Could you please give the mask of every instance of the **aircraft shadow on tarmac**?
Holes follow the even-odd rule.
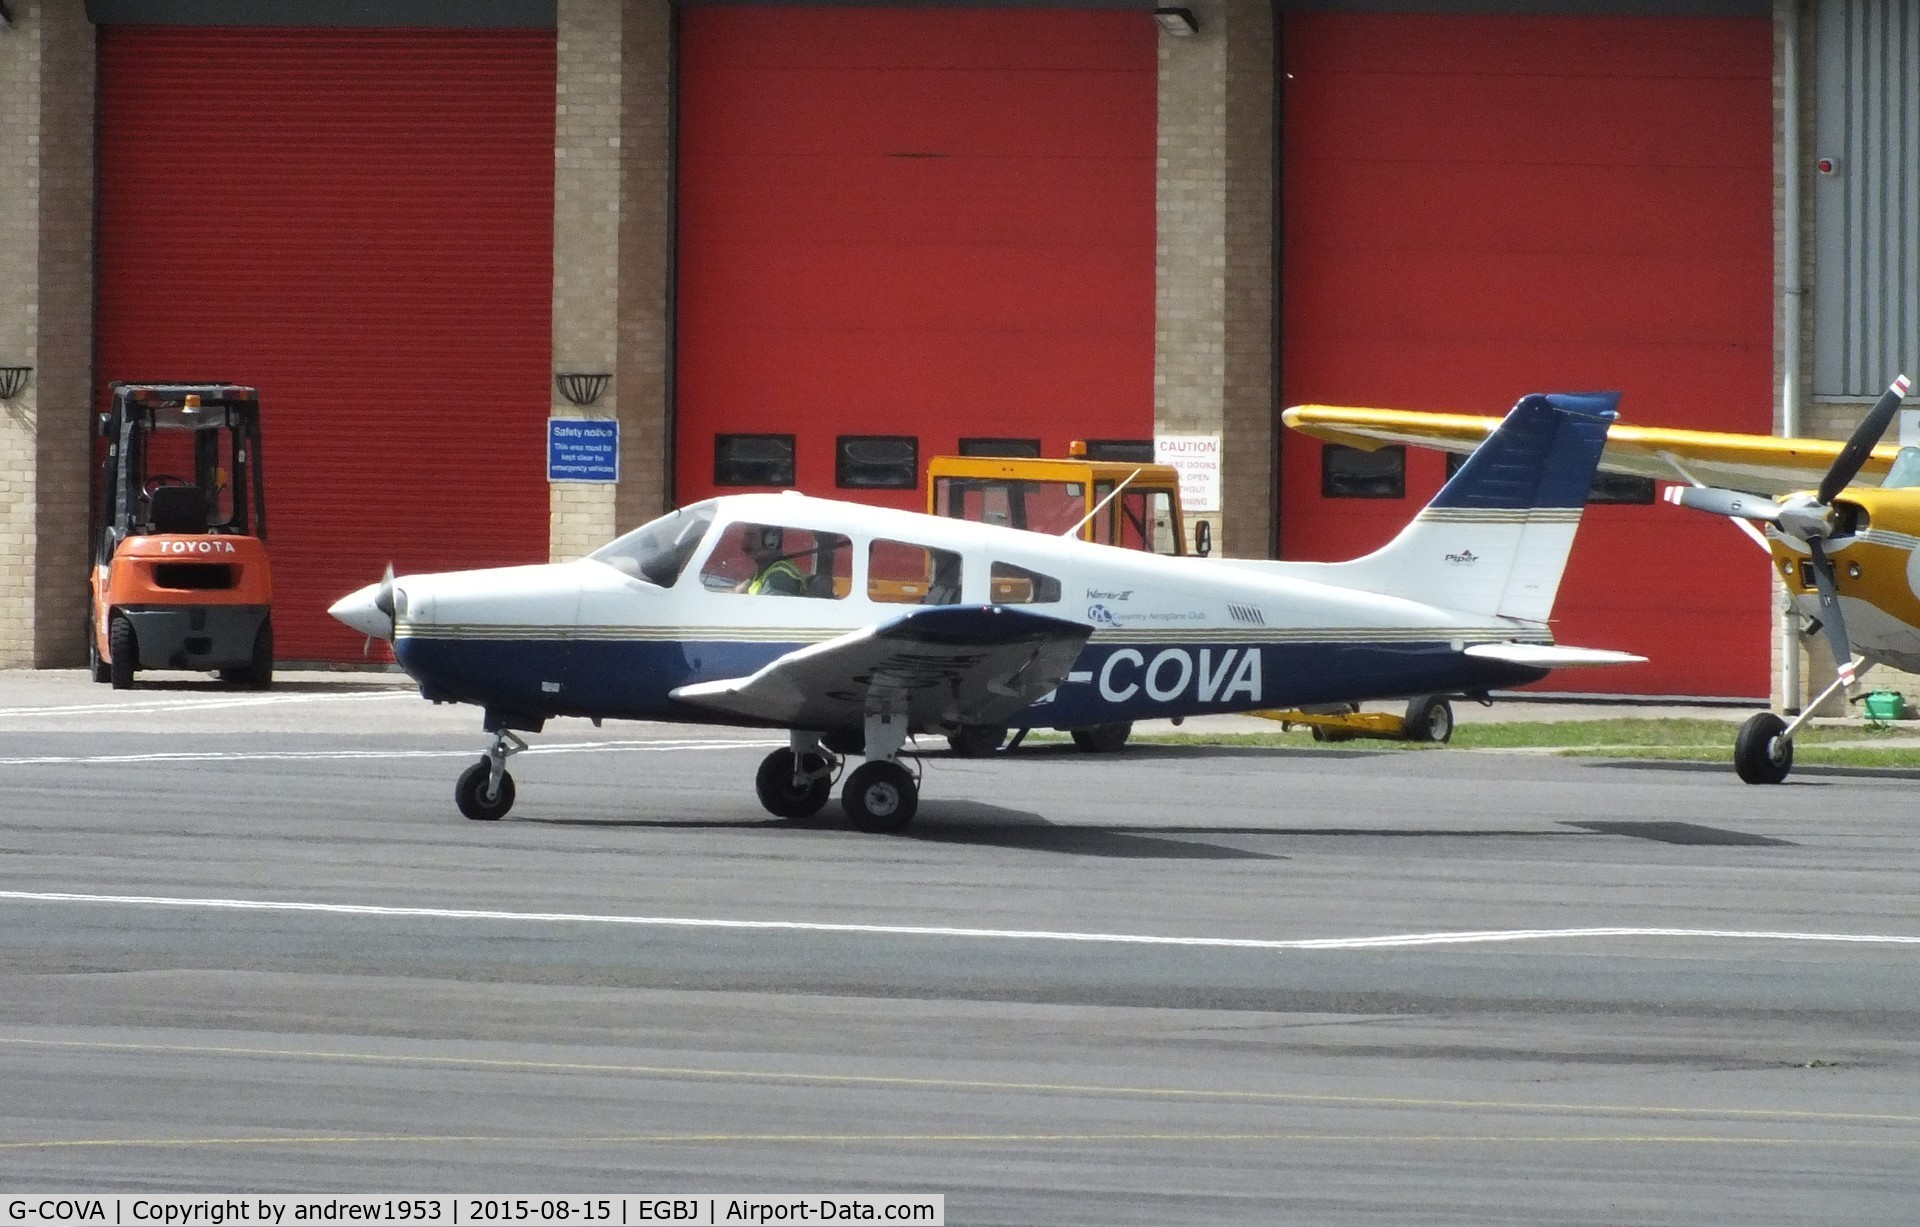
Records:
[[[1165,837],[1116,828],[1056,825],[1035,814],[982,803],[952,800],[924,805],[919,819],[898,838],[934,843],[950,843],[1115,858],[1153,859],[1284,860],[1288,857],[1190,839]],[[836,815],[823,814],[812,818],[735,820],[695,819],[640,819],[522,818],[517,821],[540,825],[674,829],[774,830],[851,832]],[[1170,834],[1237,834],[1267,836],[1291,833],[1267,828],[1238,828],[1231,830],[1160,828]]]
[[[1597,834],[1616,835],[1684,846],[1767,846],[1790,847],[1799,846],[1790,841],[1749,833],[1677,821],[1563,821],[1562,825],[1590,831]]]
[[[1161,744],[1135,741],[1127,745],[1123,757],[1128,760],[1163,758],[1182,759],[1205,758],[1329,758],[1351,760],[1388,756],[1404,752],[1388,750],[1331,749],[1285,746],[1182,744]],[[1086,762],[1090,755],[1074,746],[1066,743],[1043,743],[1000,750],[994,757],[1011,755],[1026,759],[1059,759],[1063,761]],[[957,757],[950,753],[936,752],[942,757]]]

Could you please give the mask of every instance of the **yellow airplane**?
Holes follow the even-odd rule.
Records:
[[[1920,673],[1920,448],[1878,444],[1911,386],[1901,375],[1870,409],[1847,441],[1612,425],[1599,463],[1602,471],[1682,482],[1665,490],[1667,502],[1726,516],[1769,551],[1810,635],[1824,629],[1838,666],[1837,680],[1790,722],[1769,711],[1743,723],[1735,742],[1735,769],[1746,783],[1781,783],[1792,769],[1794,735],[1820,704],[1880,663]],[[1501,420],[1495,417],[1311,404],[1288,408],[1282,418],[1289,426],[1323,440],[1370,450],[1392,443],[1463,453],[1472,451]],[[1863,475],[1880,478],[1877,486],[1850,484]]]

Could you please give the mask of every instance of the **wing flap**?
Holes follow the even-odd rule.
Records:
[[[670,692],[672,698],[715,711],[790,728],[827,730],[859,726],[870,715],[903,715],[911,731],[930,731],[962,724],[1000,724],[1059,685],[1093,629],[1089,626],[1005,606],[946,606],[915,610],[880,626],[865,628],[785,654],[749,676],[684,685]]]

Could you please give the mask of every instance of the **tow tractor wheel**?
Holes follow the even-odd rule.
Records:
[[[868,833],[890,833],[900,830],[912,819],[917,809],[917,787],[910,772],[894,761],[868,761],[848,775],[842,793],[843,808],[853,828]]]
[[[1778,784],[1785,780],[1791,769],[1793,761],[1793,742],[1781,736],[1787,726],[1780,717],[1768,711],[1754,715],[1742,725],[1737,735],[1734,754],[1734,764],[1741,779],[1750,784]]]
[[[995,753],[1004,741],[1008,731],[1005,726],[962,725],[947,738],[951,752],[958,757],[982,757]]]
[[[1454,717],[1450,703],[1446,697],[1438,695],[1422,695],[1409,701],[1404,719],[1404,736],[1407,741],[1445,743],[1449,741],[1454,730]]]
[[[795,756],[790,748],[772,751],[763,761],[756,775],[756,791],[763,806],[769,813],[782,818],[806,818],[817,814],[826,804],[832,787],[827,761],[820,755],[806,754],[801,765],[809,777],[797,786],[793,779]]]
[[[125,617],[115,617],[109,627],[109,679],[113,689],[123,690],[132,688],[137,658],[137,642],[133,626]]]
[[[1085,752],[1094,753],[1115,753],[1124,748],[1131,734],[1132,725],[1131,721],[1105,724],[1071,731],[1070,735],[1076,747]]]
[[[484,756],[460,775],[454,791],[456,803],[462,814],[469,819],[479,821],[498,820],[508,813],[515,799],[515,787],[511,774],[503,772],[497,794],[489,800],[486,795],[490,774],[490,761]]]

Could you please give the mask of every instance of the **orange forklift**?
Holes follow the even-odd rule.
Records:
[[[261,691],[271,687],[274,659],[271,619],[272,583],[266,547],[257,389],[234,384],[118,383],[112,384],[110,408],[97,419],[104,440],[89,624],[92,680],[129,689],[137,670],[161,668],[216,671],[224,682]]]

